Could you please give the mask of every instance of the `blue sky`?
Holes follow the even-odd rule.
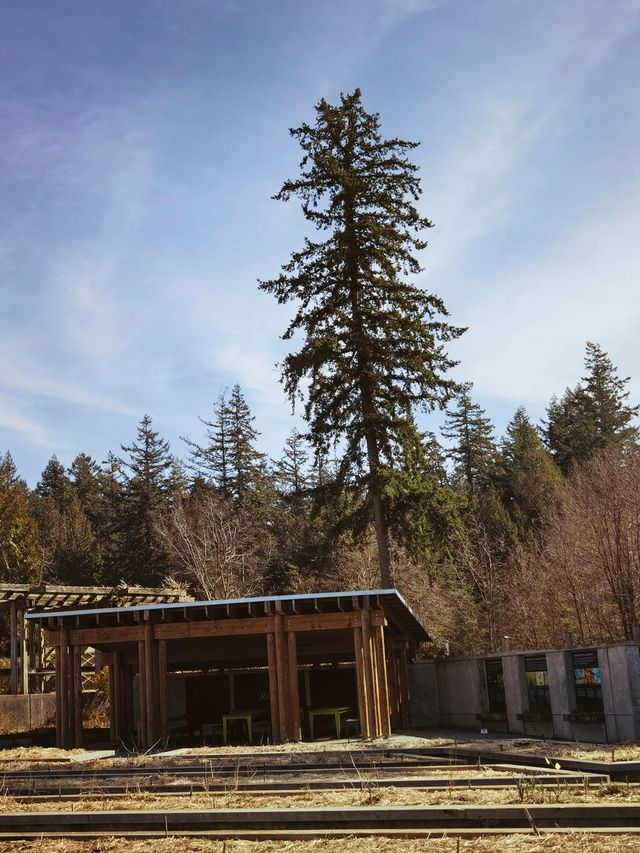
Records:
[[[599,341],[632,384],[633,399],[640,400],[640,239],[637,234],[640,210],[640,0],[616,0],[237,0],[0,0],[0,452],[10,449],[22,475],[34,484],[52,452],[67,465],[80,450],[100,460],[134,436],[137,422],[146,411],[178,455],[184,451],[179,435],[201,438],[198,422],[223,388],[239,381],[255,413],[263,448],[275,456],[294,422],[274,365],[286,350],[279,339],[290,312],[256,289],[256,279],[273,277],[308,231],[297,206],[270,200],[284,178],[295,175],[300,156],[287,128],[313,119],[313,104],[361,86],[366,108],[380,113],[384,133],[422,142],[414,154],[423,182],[422,212],[433,220],[420,283],[444,298],[454,322],[470,329],[453,347],[459,379],[474,381],[476,396],[501,431],[519,403],[540,419],[552,394],[578,381],[586,340]]]

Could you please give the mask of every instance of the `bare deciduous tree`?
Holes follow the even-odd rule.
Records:
[[[261,591],[269,555],[270,534],[266,526],[259,524],[248,510],[212,491],[204,491],[177,502],[173,510],[158,524],[158,532],[178,576],[187,582],[194,592],[203,594],[210,600],[248,596]]]
[[[547,591],[550,609],[555,609],[557,624],[576,633],[581,643],[602,639],[631,638],[640,613],[640,447],[605,449],[580,466],[574,468],[567,484],[567,491],[561,506],[548,520],[541,556],[539,586]]]

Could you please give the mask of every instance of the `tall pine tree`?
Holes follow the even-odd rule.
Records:
[[[342,438],[345,456],[353,467],[363,473],[374,518],[382,584],[391,585],[391,573],[387,514],[384,497],[385,466],[393,466],[399,456],[402,433],[406,431],[416,405],[428,410],[447,401],[454,385],[443,376],[452,365],[442,344],[460,335],[462,330],[447,324],[445,304],[437,297],[407,282],[406,276],[422,270],[414,253],[427,247],[422,235],[431,223],[419,213],[414,203],[422,194],[416,168],[405,156],[417,143],[381,137],[379,115],[365,112],[359,88],[333,105],[322,99],[317,106],[315,125],[304,124],[290,131],[304,150],[299,177],[286,181],[275,198],[284,201],[299,196],[304,216],[319,232],[317,240],[306,239],[302,250],[294,252],[278,278],[259,285],[282,303],[297,302],[297,310],[283,337],[287,341],[299,333],[305,338],[299,350],[286,356],[283,367],[284,386],[293,402],[308,381],[305,411],[315,449],[323,452],[334,440]]]
[[[168,566],[157,530],[157,525],[162,515],[168,509],[175,494],[174,461],[170,452],[169,443],[165,441],[153,430],[151,416],[145,415],[138,426],[137,439],[129,446],[121,446],[128,458],[123,461],[128,472],[123,499],[123,533],[125,541],[126,564],[122,566],[126,571],[126,580],[139,584],[153,584],[161,582]]]
[[[8,451],[0,460],[0,583],[25,583],[39,580],[41,568],[41,555],[38,546],[37,529],[35,521],[30,511],[27,484],[19,478],[11,455]]]
[[[530,421],[524,408],[519,407],[507,428],[507,434],[502,443],[499,465],[498,483],[505,506],[524,540],[531,533],[539,529],[546,511],[553,508],[561,498],[563,487],[562,475],[544,445],[536,429]]]
[[[228,399],[225,391],[220,394],[213,408],[213,418],[209,421],[201,419],[206,428],[205,443],[200,444],[184,438],[189,447],[190,466],[203,480],[216,486],[225,498],[241,498],[248,492],[256,489],[264,475],[266,457],[256,449],[256,441],[259,434],[253,424],[255,419],[238,384],[235,384]]]
[[[568,473],[573,463],[585,461],[597,450],[621,445],[638,439],[638,428],[631,423],[638,413],[639,406],[628,406],[629,393],[628,388],[629,378],[622,379],[618,377],[617,370],[605,352],[595,343],[587,342],[585,360],[586,374],[574,389],[567,389],[560,400],[553,399],[547,410],[547,421],[545,425],[545,440],[557,463],[564,472]]]
[[[456,472],[469,488],[487,486],[494,472],[497,450],[493,434],[493,428],[483,409],[471,400],[470,392],[472,387],[470,383],[463,386],[457,398],[457,406],[455,410],[448,410],[446,414],[447,422],[442,429],[443,435],[453,441],[448,454],[456,463]]]

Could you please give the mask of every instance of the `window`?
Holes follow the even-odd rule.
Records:
[[[501,659],[486,660],[485,666],[489,705],[490,712],[502,712],[506,711],[506,699],[505,694],[502,661]]]
[[[542,713],[549,713],[551,709],[549,682],[547,667],[546,655],[524,657],[524,661],[528,691],[529,710],[533,712]]]
[[[578,712],[587,712],[603,713],[601,674],[596,650],[583,651],[576,652],[572,654],[576,701],[576,708]]]

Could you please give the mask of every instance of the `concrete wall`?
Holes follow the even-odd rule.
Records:
[[[409,707],[410,727],[415,728],[420,728],[438,725],[440,712],[439,705],[437,674],[435,660],[426,660],[417,662],[409,667],[409,694],[410,698]]]
[[[45,694],[19,695],[0,695],[0,733],[8,733],[23,732],[55,726],[55,692]]]
[[[611,742],[637,740],[640,736],[640,652],[637,646],[607,646],[598,650],[598,657],[602,675],[602,687],[607,739]]]
[[[570,649],[529,652],[525,654],[546,654],[552,720],[536,722],[522,718],[529,709],[527,684],[524,662],[525,652],[502,652],[505,694],[507,707],[506,722],[481,718],[488,713],[484,657],[446,659],[418,662],[410,666],[411,703],[411,724],[415,727],[438,725],[473,729],[486,728],[490,731],[507,731],[514,734],[593,742],[620,742],[640,740],[640,650],[637,644],[628,642],[597,647],[597,651],[602,680],[604,723],[585,723],[570,718],[576,707],[572,653]]]
[[[503,658],[503,673],[506,703],[507,707],[507,728],[509,732],[525,734],[526,723],[518,717],[528,710],[528,694],[524,661],[524,656],[514,655]]]
[[[437,683],[440,711],[440,725],[469,728],[481,728],[481,723],[478,716],[488,711],[488,702],[483,659],[470,658],[466,659],[436,660]]]

